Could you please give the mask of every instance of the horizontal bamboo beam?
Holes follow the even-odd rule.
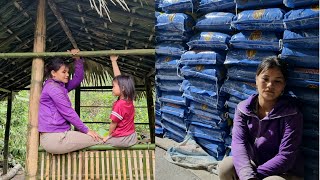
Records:
[[[113,54],[122,55],[154,55],[155,53],[155,49],[130,49],[128,50],[110,50],[90,51],[80,51],[77,55],[84,57],[93,57],[108,56]],[[7,58],[24,58],[43,57],[73,57],[71,56],[73,55],[68,52],[42,52],[38,53],[34,52],[17,52],[13,53],[0,53],[0,59]]]
[[[90,151],[88,150],[93,151],[110,150],[154,150],[155,148],[155,144],[137,144],[126,148],[124,147],[114,147],[110,145],[95,145],[84,149],[82,150]],[[39,147],[38,151],[41,152],[46,151],[41,147]]]

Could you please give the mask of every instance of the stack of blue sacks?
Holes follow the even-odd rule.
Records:
[[[184,79],[183,77],[178,75],[180,67],[179,66],[180,57],[187,49],[186,43],[192,35],[192,28],[194,24],[193,18],[189,15],[188,15],[183,12],[191,12],[193,9],[193,1],[189,0],[163,0],[159,2],[158,8],[162,11],[157,13],[156,31],[156,82],[159,96],[161,117],[161,124],[164,131],[164,136],[179,142],[183,141],[184,137],[186,136],[187,130],[185,119],[187,112],[187,107],[188,103],[185,97],[182,97],[181,85]]]
[[[305,158],[305,179],[318,179],[319,175],[319,113],[319,7],[318,5],[319,1],[311,0],[285,0],[284,3],[288,8],[293,8],[286,13],[284,17],[285,30],[283,36],[283,48],[281,54],[281,58],[289,64],[290,68],[289,67],[288,87],[290,91],[300,99],[303,103],[302,112],[303,110],[304,120],[303,147]]]

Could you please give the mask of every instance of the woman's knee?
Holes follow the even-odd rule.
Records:
[[[219,163],[218,170],[219,177],[221,180],[228,179],[233,179],[236,175],[235,169],[233,163],[232,157],[226,157]]]

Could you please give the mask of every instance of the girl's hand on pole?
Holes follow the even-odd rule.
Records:
[[[110,59],[112,62],[116,62],[119,56],[117,55],[110,55]]]
[[[98,141],[102,139],[100,136],[101,135],[98,135],[95,131],[89,130],[87,133],[87,135],[91,136],[95,141]]]
[[[78,49],[72,49],[67,51],[69,52],[74,56],[72,58],[76,60],[79,60],[80,58],[79,54],[78,56],[77,54],[81,51]]]

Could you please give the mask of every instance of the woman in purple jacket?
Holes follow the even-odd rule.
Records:
[[[40,98],[39,117],[39,123],[38,130],[40,133],[40,144],[46,151],[55,154],[61,154],[70,152],[94,145],[102,142],[101,137],[95,132],[89,129],[80,119],[78,115],[72,107],[72,105],[68,96],[68,92],[79,86],[84,76],[83,60],[78,56],[74,56],[75,62],[75,72],[72,80],[69,81],[69,68],[62,59],[53,59],[46,67],[46,75],[48,79],[45,81]],[[77,49],[72,49],[71,53],[75,55],[80,51]],[[79,131],[71,131],[71,124]]]
[[[279,180],[304,179],[297,177],[303,175],[304,164],[299,149],[302,137],[303,119],[301,112],[299,111],[293,98],[282,96],[286,83],[286,67],[275,57],[270,57],[263,60],[257,69],[256,78],[256,83],[258,94],[253,95],[238,104],[234,119],[232,134],[232,157],[225,158],[219,165],[219,176],[221,180],[231,180],[235,179],[246,180],[266,179],[271,180]]]

